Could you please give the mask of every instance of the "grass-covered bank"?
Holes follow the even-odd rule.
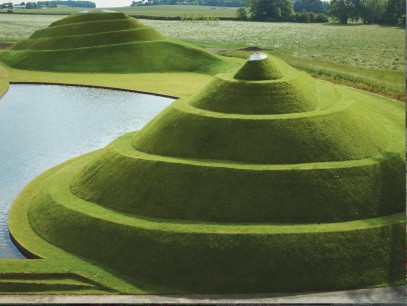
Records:
[[[404,105],[384,98],[317,80],[271,57],[254,56],[254,61],[249,61],[238,71],[218,75],[211,80],[196,73],[182,73],[163,68],[166,73],[147,73],[131,74],[123,68],[117,74],[97,73],[37,72],[9,69],[10,79],[31,79],[26,82],[85,83],[89,85],[127,88],[174,96],[194,94],[176,101],[141,130],[121,136],[104,149],[78,158],[48,171],[31,182],[16,200],[10,215],[10,230],[19,245],[41,258],[36,263],[50,262],[50,271],[39,264],[31,269],[26,281],[19,265],[10,260],[1,271],[4,276],[2,292],[15,293],[26,286],[28,292],[115,293],[223,293],[290,292],[346,289],[397,284],[403,281],[405,222]],[[81,37],[77,22],[61,21],[33,35],[30,40],[17,44],[15,50],[2,53],[14,67],[19,67],[19,47],[32,48],[25,55],[41,54],[49,43],[58,54],[55,36],[62,29]],[[226,63],[235,61],[201,51],[204,56]],[[206,87],[195,94],[185,86],[194,82],[195,89]],[[73,39],[80,46],[89,42]],[[24,62],[30,68],[32,57]],[[52,66],[38,65],[38,70]]]
[[[44,29],[35,31],[28,39],[20,41],[11,48],[0,53],[0,60],[13,68],[29,70],[63,72],[135,73],[158,72],[164,73],[179,72],[192,72],[213,75],[236,68],[234,61],[217,55],[191,44],[172,39],[168,39],[151,27],[147,26],[123,13],[111,12],[113,13],[100,13],[74,14],[61,20],[56,21]]]
[[[262,51],[272,54],[281,58],[294,67],[300,70],[303,70],[318,78],[355,88],[385,96],[400,101],[405,101],[406,88],[405,83],[405,76],[404,72],[384,70],[361,68],[344,64],[338,64],[330,62],[310,59],[305,60],[279,51],[274,52],[268,51]],[[234,49],[220,49],[216,51],[221,55],[245,59],[249,57],[254,52]]]
[[[30,71],[14,69],[9,68],[9,80],[13,83],[48,83],[63,84],[78,85],[99,86],[109,88],[113,88],[137,91],[169,96],[178,97],[192,94],[202,88],[206,83],[210,81],[211,76],[193,73],[172,73],[164,74],[160,73],[118,74],[99,73],[95,74],[89,73],[62,73],[50,72]]]
[[[236,18],[237,7],[215,7],[207,6],[185,5],[158,5],[156,6],[121,7],[108,8],[113,11],[122,12],[131,15],[141,15],[149,17],[177,17],[181,18],[184,16],[188,18],[195,17],[229,18]],[[51,8],[38,10],[34,9],[18,9],[14,10],[14,14],[46,15],[67,15],[87,10],[87,8],[76,8],[63,7],[59,8]],[[0,13],[5,13],[7,10],[0,10]],[[129,3],[130,6],[131,1]]]
[[[0,294],[71,294],[116,294],[120,293],[135,294],[145,294],[157,292],[157,288],[152,288],[125,278],[118,277],[106,270],[70,254],[38,237],[33,231],[28,221],[27,216],[28,203],[37,189],[43,184],[46,179],[65,166],[78,159],[74,159],[59,165],[47,171],[39,176],[23,189],[17,198],[10,212],[9,223],[10,232],[20,245],[42,259],[28,260],[0,260]],[[99,152],[93,152],[80,158],[83,161]]]
[[[248,22],[234,22],[222,21],[217,24],[204,21],[167,21],[143,20],[144,23],[153,27],[166,36],[183,40],[187,40],[203,47],[209,47],[217,49],[227,49],[219,54],[246,58],[250,52],[242,52],[237,49],[249,47],[259,47],[274,55],[278,56],[297,68],[305,70],[314,76],[375,93],[403,101],[405,96],[404,53],[405,32],[402,28],[373,25],[351,25],[345,26],[322,24],[266,23]],[[24,38],[28,38],[34,31],[46,27],[51,23],[64,17],[52,15],[9,15],[1,15],[0,24],[0,41],[11,42],[17,42]]]
[[[274,58],[257,62],[247,62],[238,72],[218,75],[196,94],[174,102],[141,130],[121,136],[105,148],[54,168],[34,180],[22,193],[12,208],[10,226],[11,232],[23,247],[43,258],[62,258],[65,262],[63,268],[76,267],[88,282],[95,279],[87,273],[99,273],[102,277],[97,284],[117,293],[168,293],[177,292],[200,293],[238,293],[324,291],[399,284],[403,279],[404,257],[404,104],[311,78]],[[74,294],[80,293],[79,289],[71,288]],[[17,226],[25,222],[23,231]]]
[[[7,70],[0,64],[0,98],[5,94],[9,86],[9,74]]]

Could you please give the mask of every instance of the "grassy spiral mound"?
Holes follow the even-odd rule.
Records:
[[[126,277],[158,286],[196,293],[227,293],[288,292],[350,289],[402,281],[404,276],[404,181],[405,177],[403,107],[392,101],[314,80],[273,58],[269,58],[259,66],[248,61],[236,75],[219,75],[203,90],[190,98],[177,100],[140,131],[123,135],[99,152],[83,157],[54,172],[33,197],[28,206],[28,219],[35,233],[46,241]],[[274,70],[272,77],[265,72]]]
[[[75,14],[55,22],[48,27],[37,31],[28,39],[18,43],[10,50],[2,52],[0,59],[9,66],[20,69],[65,72],[183,72],[196,72],[214,75],[219,72],[231,69],[234,65],[214,54],[189,44],[174,40],[167,39],[151,27],[145,26],[135,19],[123,13],[95,13]]]

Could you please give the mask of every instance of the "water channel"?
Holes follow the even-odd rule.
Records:
[[[117,137],[127,132],[140,129],[150,120],[164,108],[171,103],[173,99],[143,94],[113,90],[93,88],[50,85],[37,85],[18,84],[10,86],[9,90],[0,100],[0,258],[25,258],[22,254],[16,249],[10,240],[7,223],[8,212],[12,203],[20,191],[35,177],[51,167],[71,158],[103,147]]]

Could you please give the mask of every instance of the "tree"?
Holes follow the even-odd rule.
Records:
[[[295,0],[294,3],[293,7],[295,12],[306,12],[323,13],[324,9],[323,4],[321,0]]]
[[[340,24],[347,24],[349,18],[356,20],[361,17],[362,5],[362,0],[331,0],[331,12],[334,17],[338,18]]]
[[[245,8],[241,7],[237,9],[236,14],[237,18],[241,20],[247,20],[248,18],[247,12]]]
[[[389,24],[394,25],[406,24],[406,4],[405,0],[387,0],[387,3],[384,14],[384,18],[385,22]]]
[[[383,21],[383,15],[385,11],[386,7],[386,0],[363,0],[363,6],[361,12],[361,16],[363,23],[369,24],[376,23],[382,23]]]
[[[246,5],[250,12],[252,20],[275,21],[288,21],[293,14],[293,9],[292,4],[290,0],[246,0]]]
[[[2,8],[7,9],[13,9],[13,7],[14,7],[12,2],[8,2],[10,3],[4,3],[0,6],[2,6]]]
[[[37,3],[33,2],[27,2],[26,5],[26,9],[36,9],[38,8]]]

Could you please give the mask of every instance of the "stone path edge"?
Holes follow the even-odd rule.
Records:
[[[306,304],[325,303],[334,304],[338,303],[355,304],[381,304],[406,305],[406,286],[391,287],[330,292],[302,294],[262,294],[206,295],[198,294],[182,295],[82,295],[0,295],[0,303],[15,304],[34,304],[38,303],[55,304],[65,303],[108,304],[155,304],[159,303],[172,304],[263,304],[287,303]]]

